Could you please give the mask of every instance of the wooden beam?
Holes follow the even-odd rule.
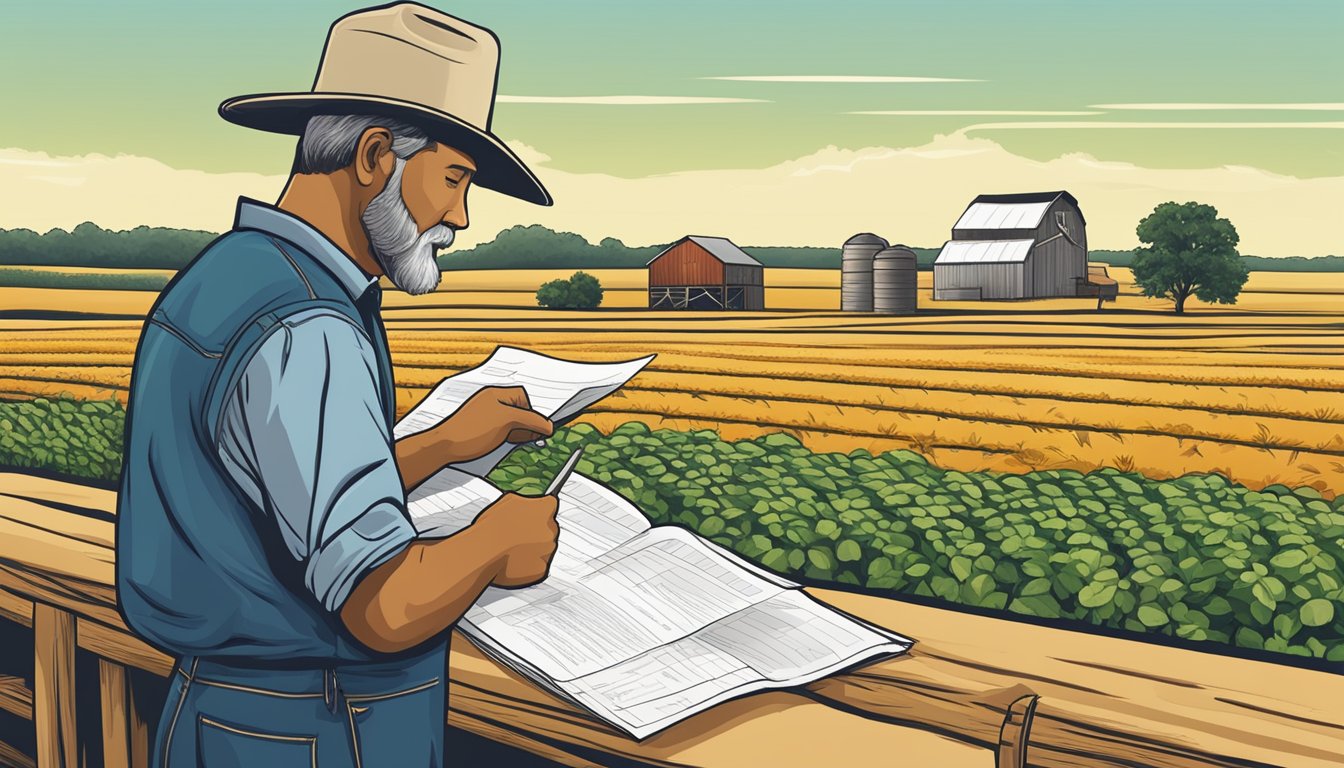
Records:
[[[33,692],[27,687],[24,678],[0,674],[0,709],[30,722],[33,718]]]
[[[103,659],[114,661],[121,665],[147,671],[163,678],[171,674],[174,663],[172,658],[153,648],[131,634],[122,622],[118,621],[115,626],[110,626],[81,617],[76,621],[79,647],[93,653]]]
[[[34,717],[36,733],[38,763],[44,768],[79,768],[76,731],[75,700],[75,664],[76,630],[75,617],[68,612],[39,602],[34,609]]]
[[[32,627],[33,602],[6,589],[0,588],[0,617],[27,627]]]
[[[24,753],[6,742],[0,741],[0,765],[7,766],[12,766],[12,768],[36,768],[36,761],[30,756]]]
[[[110,768],[145,768],[148,764],[148,726],[137,709],[131,685],[131,677],[126,668],[119,664],[101,658],[99,662],[100,680],[100,694],[104,767]]]
[[[1027,750],[1030,737],[1030,730],[1039,696],[1030,694],[1019,697],[1009,705],[1008,712],[1000,731],[996,763],[996,768],[1027,768],[1028,764]]]
[[[777,768],[808,764],[805,741],[821,731],[894,756],[930,737],[967,751],[958,758],[976,765],[981,754],[992,762],[997,749],[1029,747],[1029,765],[1042,768],[1084,765],[1111,768],[1147,765],[1175,768],[1260,765],[1335,766],[1344,750],[1344,675],[1052,628],[836,590],[808,589],[814,597],[865,620],[915,637],[919,641],[909,654],[822,679],[795,693],[765,693],[726,703],[639,743],[481,656],[457,636],[450,666],[450,709],[465,720],[454,724],[542,753],[565,753],[569,764],[716,766],[750,764],[745,752],[729,758],[745,736],[770,744]],[[38,601],[50,636],[53,611],[79,614],[73,628],[80,646],[118,663],[167,675],[172,661],[130,635],[116,609],[111,547],[113,524],[53,504],[36,517],[26,508],[0,518],[0,611],[23,618],[29,601]],[[1023,696],[1040,696],[1029,725],[1022,705]],[[941,754],[924,765],[964,765]],[[868,723],[860,733],[850,721]]]

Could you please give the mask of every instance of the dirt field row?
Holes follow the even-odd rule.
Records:
[[[1005,304],[925,302],[932,309],[913,316],[861,315],[802,305],[792,312],[739,313],[557,312],[523,308],[527,285],[553,277],[545,273],[472,272],[444,274],[453,287],[424,298],[389,292],[384,312],[398,369],[399,409],[404,412],[440,378],[481,361],[497,344],[511,344],[574,359],[617,361],[655,352],[659,357],[627,389],[593,407],[585,420],[607,428],[632,419],[684,429],[711,427],[730,438],[788,429],[817,450],[914,448],[944,466],[961,469],[1122,468],[1161,478],[1192,472],[1220,472],[1255,488],[1274,483],[1308,484],[1332,496],[1344,485],[1344,276],[1255,273],[1238,306],[1196,308],[1183,318],[1162,310],[1166,305],[1129,294],[1100,313],[1072,299]],[[154,296],[141,293],[0,288],[0,308],[10,310],[0,322],[0,397],[64,393],[88,397],[125,396],[139,321]],[[771,288],[838,301],[838,274],[808,270],[766,270]],[[598,270],[615,295],[643,299],[641,270]],[[487,306],[462,306],[458,300],[479,294]]]

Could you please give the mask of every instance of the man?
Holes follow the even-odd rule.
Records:
[[[406,513],[406,492],[443,466],[485,455],[504,443],[539,439],[553,430],[518,387],[484,389],[436,428],[392,442],[395,391],[380,307],[379,275],[411,294],[431,291],[440,279],[433,252],[467,224],[466,196],[473,183],[546,206],[551,198],[533,174],[490,131],[499,44],[490,31],[423,6],[403,3],[350,14],[332,25],[312,92],[239,97],[220,105],[224,118],[246,126],[300,135],[294,171],[276,207],[242,199],[234,229],[214,242],[166,288],[144,326],[133,369],[124,467],[118,501],[117,582],[123,618],[143,639],[178,658],[154,747],[156,766],[441,766],[446,692],[446,632],[488,586],[519,587],[544,579],[556,543],[556,498],[505,495],[464,530],[446,539],[418,540]]]

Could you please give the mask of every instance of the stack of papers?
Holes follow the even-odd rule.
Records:
[[[487,653],[561,697],[584,708],[636,738],[645,737],[720,702],[755,691],[803,684],[859,663],[904,652],[913,641],[844,614],[812,599],[796,585],[679,526],[655,526],[626,499],[593,479],[574,474],[558,495],[559,543],[547,579],[526,589],[488,588],[463,619],[459,628]],[[571,363],[503,347],[493,355],[513,362],[495,369],[527,387],[532,402],[542,413],[576,413],[573,403],[606,396],[646,364],[650,358],[613,365]],[[503,492],[490,482],[457,466],[438,473],[411,492],[407,507],[421,537],[447,537],[465,527]],[[484,372],[489,360],[466,382],[445,381],[435,392],[451,393],[429,408],[448,413],[481,386],[501,383]],[[548,370],[565,373],[562,380],[535,381]],[[596,398],[594,379],[604,381]]]

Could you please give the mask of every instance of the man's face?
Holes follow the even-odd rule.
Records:
[[[408,160],[396,159],[394,170],[384,188],[369,204],[362,217],[370,242],[372,252],[393,284],[409,293],[418,295],[431,291],[438,285],[440,274],[434,258],[436,248],[451,244],[455,230],[468,226],[466,197],[475,169],[473,161],[461,151],[436,142],[431,147],[416,153]]]

